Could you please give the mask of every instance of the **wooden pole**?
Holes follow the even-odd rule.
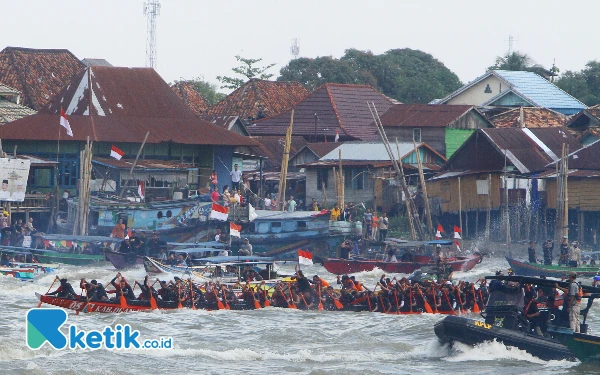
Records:
[[[339,191],[338,203],[341,210],[345,209],[344,208],[344,202],[345,196],[344,198],[345,193],[344,178],[342,162],[342,152],[341,148],[337,151],[339,151]]]
[[[485,236],[485,240],[487,243],[490,239],[491,218],[492,202],[492,176],[491,172],[488,176],[488,189],[487,202],[486,223]]]
[[[459,214],[459,226],[462,231],[463,229],[462,216],[462,212],[461,185],[461,179],[459,175],[458,180],[458,186]],[[464,235],[459,236],[461,237],[460,244],[461,250],[464,249],[463,246],[463,239]]]
[[[569,218],[568,214],[569,209],[568,188],[568,157],[569,149],[568,145],[563,144],[563,167],[564,189],[564,236],[569,236]]]
[[[147,132],[142,143],[134,161],[134,162],[131,167],[129,173],[130,179],[126,180],[126,181],[125,185],[121,188],[121,191],[118,198],[122,198],[124,192],[129,183],[129,181],[133,179],[133,171],[137,163],[148,137],[150,132],[148,130]]]
[[[420,150],[417,146],[416,142],[413,140],[414,149],[417,161],[418,168],[420,181],[424,198],[425,208],[425,213],[427,221],[428,230],[429,238],[433,238],[434,234],[434,230],[432,222],[430,207],[428,198],[428,194],[424,175],[423,168],[420,155]]]
[[[336,201],[339,205],[339,188],[338,183],[339,185],[338,176],[335,166],[334,168],[333,166],[334,184],[334,189],[336,196]]]
[[[281,203],[281,209],[283,212],[285,205],[285,196],[287,181],[287,174],[288,168],[289,156],[291,145],[291,141],[293,125],[294,117],[294,111],[292,108],[290,123],[286,133],[286,139],[284,149],[284,153],[282,161],[279,190],[278,195],[279,202]]]

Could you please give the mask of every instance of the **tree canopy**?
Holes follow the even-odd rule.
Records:
[[[549,80],[558,75],[559,70],[555,65],[549,70],[545,68],[541,65],[536,63],[528,54],[516,51],[514,52],[505,54],[505,55],[497,57],[494,65],[490,66],[487,70],[527,71],[536,73],[541,76]]]
[[[311,58],[300,58],[291,61],[280,70],[279,81],[295,81],[299,82],[311,91],[325,83],[364,84],[369,84],[388,96],[405,103],[427,103],[434,99],[443,97],[461,87],[461,83],[457,76],[442,63],[429,54],[421,51],[406,48],[390,50],[377,56],[370,51],[363,51],[349,48],[339,60],[330,56]]]
[[[556,85],[588,106],[592,106],[600,103],[600,62],[595,60],[594,60],[587,63],[585,67],[580,71],[565,71],[556,83]]]
[[[187,83],[191,84],[198,93],[212,105],[216,104],[219,101],[225,97],[225,94],[217,92],[217,85],[206,82],[202,77],[196,77],[196,78],[185,80],[186,79],[175,80],[174,83]]]
[[[252,78],[256,78],[268,80],[275,75],[266,73],[265,72],[277,64],[270,64],[266,66],[258,67],[254,64],[260,63],[263,59],[251,59],[242,57],[239,55],[234,56],[241,64],[240,66],[232,68],[232,71],[238,75],[245,77],[245,78],[222,76],[217,76],[217,80],[221,82],[221,89],[225,88],[234,90],[240,87],[248,80]]]

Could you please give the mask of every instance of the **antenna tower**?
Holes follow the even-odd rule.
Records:
[[[514,42],[518,41],[518,39],[509,34],[508,43],[508,55],[512,55],[513,51],[513,46]]]
[[[299,43],[299,39],[295,38],[293,39],[292,40],[292,44],[290,48],[290,52],[294,57],[295,60],[298,57],[300,48]]]
[[[149,1],[144,3],[144,14],[147,18],[147,30],[146,53],[146,66],[150,67],[155,68],[156,60],[156,19],[159,14],[160,16],[160,10],[161,6],[158,0],[147,0]]]

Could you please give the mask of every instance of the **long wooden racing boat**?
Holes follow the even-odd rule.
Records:
[[[506,259],[515,274],[520,276],[539,277],[541,276],[548,277],[562,278],[567,276],[569,272],[576,272],[579,277],[592,277],[597,275],[600,271],[600,266],[573,267],[553,265],[548,265],[519,261],[515,259],[506,257]]]
[[[337,275],[367,271],[373,271],[376,267],[388,273],[402,273],[409,274],[420,268],[433,266],[433,264],[428,256],[415,256],[415,262],[386,262],[379,260],[355,259],[341,259],[337,258],[325,260],[323,264],[326,270]],[[469,255],[471,256],[448,258],[448,263],[454,271],[468,271],[472,269],[483,260],[480,255]]]

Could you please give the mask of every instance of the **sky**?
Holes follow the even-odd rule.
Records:
[[[530,55],[535,62],[549,68],[554,60],[561,71],[582,69],[589,60],[600,59],[600,33],[594,33],[600,1],[546,1],[506,0],[499,2],[476,1],[332,0],[303,0],[299,1],[265,0],[160,0],[161,12],[157,19],[157,71],[167,82],[198,77],[216,84],[218,75],[232,75],[231,68],[237,65],[235,55],[250,58],[262,58],[265,64],[276,63],[270,72],[275,74],[293,58],[289,51],[293,38],[300,39],[300,57],[332,56],[338,58],[349,48],[372,51],[377,54],[396,48],[418,49],[431,54],[443,63],[465,83],[484,73],[486,68],[494,63],[496,56],[507,53],[509,34],[516,39],[513,49]],[[2,15],[2,32],[0,47],[57,48],[68,49],[79,58],[103,58],[115,66],[146,67],[146,18],[143,13],[144,0],[107,0],[97,1],[73,0],[2,0],[0,4]]]

